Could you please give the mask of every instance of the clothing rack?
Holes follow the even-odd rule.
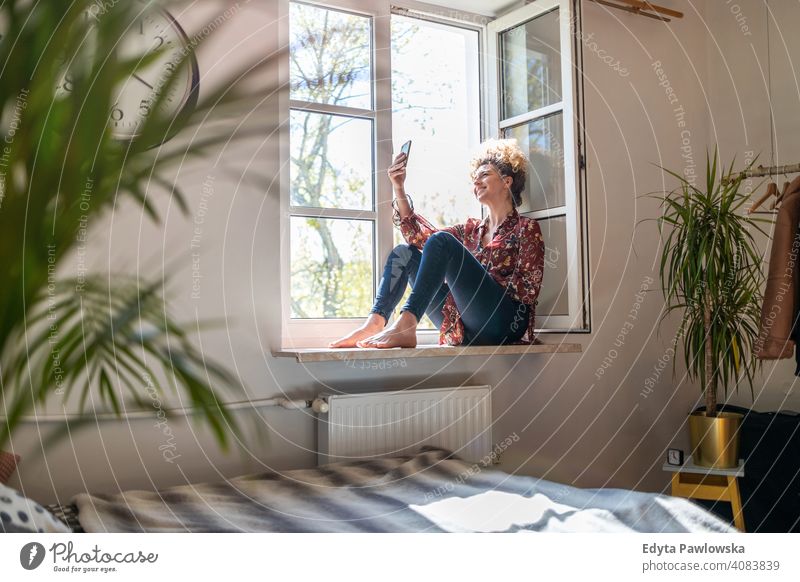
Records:
[[[738,176],[742,178],[759,177],[788,174],[800,173],[800,163],[795,164],[778,166],[767,166],[767,167],[760,165],[757,168],[740,172]]]
[[[678,11],[661,6],[645,0],[591,0],[595,3],[654,19],[665,22],[670,22],[671,18],[683,18],[683,13]]]
[[[776,166],[766,166],[760,165],[755,168],[741,171],[741,172],[731,174],[729,177],[722,179],[722,184],[725,185],[737,179],[743,179],[755,177],[761,177],[800,173],[800,163]]]

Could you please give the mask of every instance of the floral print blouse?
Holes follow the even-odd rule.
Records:
[[[488,217],[483,220],[470,218],[464,223],[438,230],[427,220],[414,212],[399,222],[399,228],[407,243],[421,249],[431,235],[439,230],[452,234],[473,254],[511,298],[529,307],[529,325],[519,343],[535,343],[534,326],[535,310],[542,281],[545,249],[540,227],[536,220],[521,216],[515,208],[498,227],[491,242],[483,248],[481,242],[488,226]],[[439,344],[460,345],[464,340],[464,327],[453,296],[448,294],[443,309],[444,320],[440,329]]]

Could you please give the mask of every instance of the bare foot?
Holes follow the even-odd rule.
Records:
[[[392,325],[381,332],[372,336],[357,342],[357,346],[363,348],[377,348],[382,349],[398,347],[405,348],[413,348],[417,346],[416,329],[418,322],[415,316],[409,312],[405,311],[400,316]]]
[[[349,334],[329,343],[329,348],[340,348],[357,347],[356,342],[363,339],[369,338],[384,329],[387,323],[383,316],[372,313],[364,324]]]

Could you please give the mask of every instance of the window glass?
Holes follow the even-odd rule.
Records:
[[[566,216],[561,216],[538,220],[546,246],[545,259],[545,266],[536,314],[538,320],[542,317],[550,315],[569,315],[568,292],[568,277],[569,271],[567,245]]]
[[[525,192],[526,203],[520,208],[520,212],[544,210],[565,205],[565,179],[563,137],[563,115],[561,112],[505,130],[504,136],[516,139],[528,156],[530,162]]]
[[[373,162],[372,149],[373,143],[372,120],[294,110],[290,116],[291,170],[291,205],[298,206],[368,210],[373,209]]]
[[[369,18],[303,4],[290,3],[290,98],[317,103],[330,104],[366,109],[372,109],[371,56],[371,22]]]
[[[502,93],[502,118],[507,119],[561,101],[561,72],[559,10],[555,10],[500,34],[500,46]]]
[[[291,217],[291,317],[296,318],[332,318],[363,317],[369,312],[374,296],[373,283],[373,250],[374,246],[373,225],[372,221],[299,217]]]

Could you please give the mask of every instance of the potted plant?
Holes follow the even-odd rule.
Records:
[[[761,364],[754,356],[753,345],[757,338],[762,298],[763,275],[760,269],[761,258],[751,227],[767,235],[757,223],[765,220],[741,212],[749,197],[741,191],[742,175],[733,171],[733,164],[727,169],[719,167],[716,149],[713,156],[707,155],[705,183],[695,185],[680,174],[663,169],[679,182],[674,190],[659,194],[663,212],[657,220],[664,241],[660,263],[661,284],[666,307],[662,321],[675,310],[683,314],[677,336],[681,340],[688,377],[699,382],[705,399],[705,410],[692,412],[689,417],[690,436],[694,462],[699,465],[720,468],[736,467],[739,459],[738,431],[742,415],[717,411],[717,390],[721,387],[726,395],[730,387],[737,389],[740,381],[746,381],[752,390],[753,373]]]
[[[88,272],[74,268],[74,258],[86,238],[90,225],[126,198],[137,202],[154,222],[160,219],[152,187],[157,184],[185,212],[188,208],[180,191],[166,176],[169,170],[238,135],[235,130],[196,137],[203,119],[238,100],[240,106],[248,96],[230,90],[259,67],[232,71],[232,81],[198,99],[193,94],[190,107],[176,112],[165,106],[194,63],[194,51],[203,38],[184,38],[186,49],[174,52],[179,58],[157,64],[165,51],[154,44],[133,55],[119,40],[139,32],[145,10],[160,10],[147,3],[100,3],[95,0],[75,0],[69,3],[10,0],[0,6],[0,200],[0,261],[4,278],[0,304],[0,448],[28,410],[57,392],[66,398],[77,391],[82,411],[88,399],[119,413],[127,402],[149,410],[153,391],[162,396],[167,386],[178,390],[187,407],[210,427],[220,446],[228,444],[237,427],[218,399],[220,388],[240,389],[236,377],[199,350],[190,335],[197,323],[187,325],[174,320],[164,295],[164,281],[157,273],[148,278],[125,273]],[[121,93],[127,85],[144,94],[152,87],[146,98],[123,112]],[[137,119],[137,135],[118,136],[123,117]]]

